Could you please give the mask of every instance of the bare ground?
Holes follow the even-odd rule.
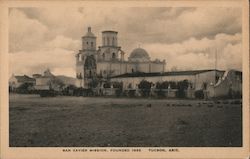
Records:
[[[10,95],[10,104],[9,108],[10,112],[10,146],[13,147],[68,147],[72,146],[77,147],[172,147],[219,147],[224,146],[235,147],[242,146],[242,108],[241,104],[231,104],[227,101],[222,101],[218,104],[211,101],[185,100],[153,99],[106,98],[86,97],[58,97],[44,98],[34,95]]]

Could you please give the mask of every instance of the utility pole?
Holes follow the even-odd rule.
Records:
[[[216,96],[215,85],[217,81],[216,82],[217,78],[217,48],[216,46],[215,53],[215,75],[214,79],[215,77],[214,81],[215,79],[214,84],[214,98]]]

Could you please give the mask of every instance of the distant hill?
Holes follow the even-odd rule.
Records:
[[[59,79],[66,85],[76,85],[76,78],[66,76],[62,75],[58,75],[58,76],[55,77]]]

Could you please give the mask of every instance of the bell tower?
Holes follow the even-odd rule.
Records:
[[[120,56],[119,52],[121,48],[121,47],[118,46],[118,40],[117,36],[118,32],[109,30],[107,30],[102,32],[102,46],[99,47],[101,51],[100,50],[99,58],[100,60],[105,61],[117,61],[121,59],[121,54]]]
[[[86,87],[86,86],[88,83],[86,79],[87,78],[91,75],[94,74],[94,65],[92,69],[92,65],[94,59],[95,61],[96,53],[96,36],[92,33],[91,28],[92,27],[88,27],[87,32],[82,38],[82,48],[76,55],[76,76],[78,80],[79,78],[79,86],[82,87]],[[91,65],[85,68],[85,65],[90,63]],[[90,75],[86,74],[90,71],[91,72]],[[91,59],[86,61],[86,59]]]
[[[94,55],[96,51],[96,36],[92,33],[91,28],[92,27],[88,27],[87,33],[82,37],[82,51],[84,55]]]

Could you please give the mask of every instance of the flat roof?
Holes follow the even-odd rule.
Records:
[[[146,77],[163,76],[171,76],[188,75],[194,75],[206,72],[215,71],[215,69],[209,69],[207,70],[196,70],[182,71],[178,71],[164,72],[160,73],[162,72],[153,72],[149,73],[141,72],[127,73],[111,77],[112,78],[118,78],[135,77]],[[216,70],[216,71],[221,72],[226,72],[221,70]]]
[[[119,32],[110,30],[104,30],[106,31],[102,31],[102,33],[116,33],[117,34]]]

